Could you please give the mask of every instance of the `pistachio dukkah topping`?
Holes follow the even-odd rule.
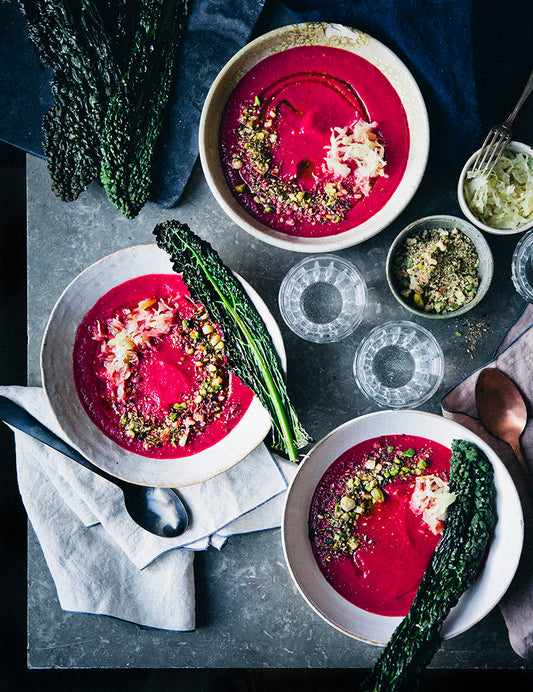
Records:
[[[277,129],[280,103],[273,109],[264,108],[260,98],[256,97],[255,103],[243,108],[239,117],[238,140],[231,162],[232,168],[241,174],[241,182],[234,187],[236,193],[250,195],[259,209],[266,213],[274,213],[280,216],[280,220],[291,226],[300,221],[315,223],[337,223],[345,219],[348,211],[361,199],[370,193],[374,180],[379,176],[385,176],[384,146],[380,143],[374,130],[378,124],[356,121],[348,128],[333,128],[329,147],[320,171],[314,171],[315,163],[305,159],[299,163],[297,175],[288,180],[281,177],[279,167],[274,164],[273,152],[280,144]],[[312,189],[304,189],[298,178],[315,176]]]
[[[479,258],[474,244],[466,235],[456,228],[449,229],[426,229],[407,237],[393,258],[392,270],[401,294],[415,307],[426,312],[442,312],[455,311],[473,300],[479,286],[479,278],[478,274]]]
[[[395,446],[375,443],[373,449],[364,456],[360,464],[349,470],[326,499],[322,507],[317,514],[318,523],[314,532],[323,534],[317,544],[327,560],[337,557],[353,554],[362,544],[369,543],[368,537],[357,528],[361,517],[371,515],[375,507],[386,500],[385,489],[387,484],[397,479],[412,477],[416,478],[426,475],[432,452],[428,447],[417,451],[413,448],[402,450]]]
[[[103,365],[102,376],[107,382],[107,400],[110,408],[117,414],[126,437],[139,439],[147,449],[168,443],[183,447],[210,422],[219,416],[228,397],[229,375],[224,356],[224,343],[216,327],[209,318],[203,306],[198,305],[188,317],[179,321],[178,308],[169,300],[149,299],[141,302],[134,308],[125,310],[108,321],[104,327],[98,323],[92,337],[101,343],[100,357]],[[152,350],[160,339],[167,336],[191,361],[194,368],[194,388],[180,397],[168,410],[163,412],[147,413],[145,407],[141,408],[135,394],[137,379],[137,367],[143,354]]]

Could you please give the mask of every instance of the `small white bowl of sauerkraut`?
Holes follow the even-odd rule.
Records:
[[[458,198],[461,209],[466,218],[482,230],[490,233],[504,235],[523,232],[533,227],[533,148],[523,143],[512,141],[507,147],[492,172],[487,176],[475,174],[471,170],[478,153],[474,153],[465,164],[460,176],[458,186]]]

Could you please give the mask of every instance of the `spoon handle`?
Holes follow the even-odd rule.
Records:
[[[120,487],[118,480],[93,464],[83,456],[74,448],[45,426],[21,406],[6,397],[0,395],[0,419],[6,423],[26,433],[50,447],[79,463],[83,466]]]
[[[529,492],[531,498],[533,499],[533,475],[524,457],[519,440],[510,444],[521,468],[524,477],[525,483]]]

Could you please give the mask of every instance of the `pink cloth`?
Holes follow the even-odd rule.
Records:
[[[524,544],[521,559],[514,580],[500,603],[500,608],[507,626],[511,645],[517,654],[523,658],[533,658],[533,500],[528,495],[524,486],[522,472],[510,446],[498,440],[488,433],[479,420],[475,402],[475,386],[480,370],[487,366],[499,368],[516,383],[524,397],[530,414],[530,419],[521,438],[522,450],[527,463],[533,469],[533,399],[533,305],[528,305],[519,318],[505,336],[492,361],[474,372],[442,398],[442,416],[458,422],[476,433],[493,448],[509,471],[515,482],[522,504],[525,526]]]

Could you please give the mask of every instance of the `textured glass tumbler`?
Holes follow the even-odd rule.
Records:
[[[359,345],[354,360],[354,374],[358,385],[363,394],[383,408],[412,408],[420,405],[426,401],[435,393],[442,381],[444,372],[444,359],[442,349],[433,335],[426,329],[414,323],[406,321],[391,321],[378,326],[368,333]]]
[[[526,301],[533,302],[533,231],[524,235],[518,243],[514,251],[512,261],[512,279],[516,290]]]
[[[279,294],[279,305],[282,317],[291,330],[306,340],[319,343],[336,341],[350,334],[362,320],[366,304],[366,283],[356,268],[350,263],[333,255],[321,255],[307,258],[297,264],[290,270],[281,283]]]

